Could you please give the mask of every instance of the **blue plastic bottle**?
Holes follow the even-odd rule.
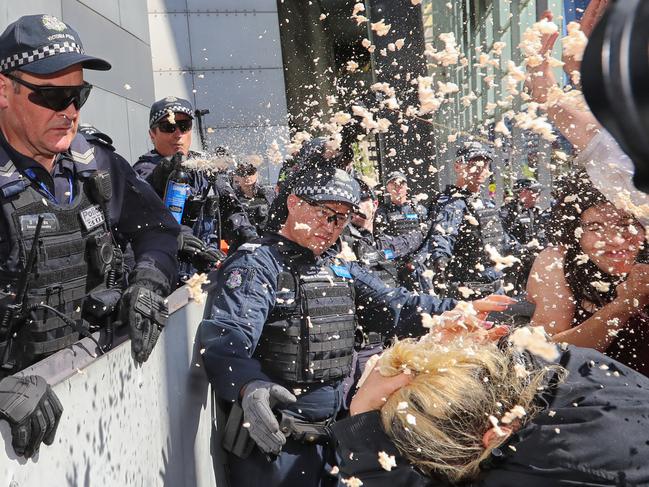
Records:
[[[183,153],[179,152],[173,156],[172,161],[174,164],[174,168],[170,174],[167,183],[164,198],[164,203],[179,224],[181,223],[185,205],[191,191],[190,180],[190,176],[185,170],[182,165],[184,158]]]

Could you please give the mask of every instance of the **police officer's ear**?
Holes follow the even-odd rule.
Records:
[[[373,201],[373,205],[375,210],[378,208],[379,204],[379,203],[378,199],[374,199]]]
[[[293,209],[301,204],[301,201],[299,197],[294,194],[290,194],[287,198],[287,207],[289,211],[292,211]]]
[[[11,84],[9,79],[4,76],[5,75],[0,74],[0,110],[6,109],[8,107],[7,90],[11,88]]]
[[[157,129],[153,128],[150,128],[149,131],[149,135],[152,143],[154,144],[154,138],[155,132],[153,132]]]

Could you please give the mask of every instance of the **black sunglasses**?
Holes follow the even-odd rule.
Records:
[[[351,217],[351,213],[345,214],[339,213],[325,204],[319,203],[309,199],[303,197],[299,197],[304,201],[310,206],[319,209],[321,213],[321,217],[326,218],[326,222],[329,224],[332,223],[336,226],[343,226],[350,222]],[[332,213],[326,215],[325,209]]]
[[[185,120],[180,120],[175,123],[171,123],[165,120],[157,123],[153,126],[158,128],[161,132],[168,133],[174,133],[177,128],[183,133],[189,132],[192,128],[193,122],[190,118]]]
[[[47,86],[35,85],[8,73],[4,73],[5,76],[15,82],[28,88],[33,91],[28,95],[28,99],[35,104],[52,110],[58,112],[64,110],[73,104],[78,111],[86,102],[93,87],[92,85],[86,82],[78,86]]]

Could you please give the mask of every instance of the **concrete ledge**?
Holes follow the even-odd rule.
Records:
[[[53,387],[65,408],[54,445],[42,447],[35,457],[28,460],[16,457],[11,446],[10,428],[5,421],[0,421],[0,434],[4,443],[4,454],[0,454],[0,485],[14,487],[71,486],[118,486],[215,487],[215,477],[210,454],[211,406],[208,383],[202,370],[199,351],[194,340],[203,312],[203,306],[189,301],[186,288],[181,288],[170,296],[170,320],[149,360],[141,367],[131,359],[130,342],[123,336],[119,337],[116,346],[106,354],[96,358],[94,343],[87,338],[22,372],[42,375]]]

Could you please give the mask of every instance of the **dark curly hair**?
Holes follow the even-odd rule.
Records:
[[[602,204],[611,203],[592,183],[584,170],[580,170],[561,177],[557,182],[554,194],[557,202],[552,208],[548,224],[548,237],[551,243],[562,246],[566,251],[564,269],[566,279],[574,296],[584,298],[597,305],[601,306],[613,300],[616,295],[615,288],[625,277],[612,275],[602,270],[590,259],[584,263],[579,263],[578,256],[584,253],[580,244],[579,229],[581,225],[581,216],[588,209]],[[591,284],[594,280],[609,284],[609,290],[604,292],[597,289]]]

